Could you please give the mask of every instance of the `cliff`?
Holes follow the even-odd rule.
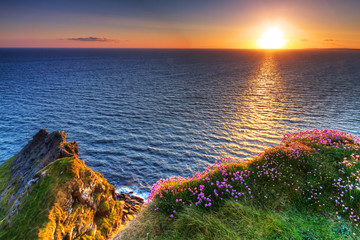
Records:
[[[75,142],[66,143],[66,133],[58,131],[51,133],[41,129],[26,146],[16,155],[8,160],[0,166],[0,239],[103,239],[107,239],[129,220],[133,219],[135,214],[141,207],[143,203],[143,199],[125,194],[117,194],[113,185],[109,184],[102,174],[93,171],[77,158],[78,146]]]

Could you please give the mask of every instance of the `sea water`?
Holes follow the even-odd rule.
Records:
[[[60,130],[67,132],[69,141],[75,140],[79,143],[80,157],[89,167],[100,172],[119,189],[132,190],[145,194],[158,179],[170,176],[189,176],[224,157],[243,159],[251,158],[266,148],[278,145],[283,134],[317,128],[337,129],[360,136],[360,50],[294,50],[272,51],[248,50],[217,50],[77,49],[0,49],[0,164],[21,150],[39,129],[44,128],[49,131]]]

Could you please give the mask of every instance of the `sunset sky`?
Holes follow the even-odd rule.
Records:
[[[276,27],[281,31],[286,42],[285,48],[360,48],[360,0],[293,0],[289,1],[281,0],[198,0],[179,0],[175,1],[167,0],[131,0],[127,1],[117,0],[34,0],[30,1],[22,0],[0,0],[0,47],[82,47],[89,48],[93,47],[106,48],[237,48],[246,49],[258,48],[257,41],[269,27]]]

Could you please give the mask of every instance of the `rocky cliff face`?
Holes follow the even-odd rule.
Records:
[[[113,185],[109,184],[102,174],[93,171],[77,158],[78,148],[76,142],[66,143],[66,133],[58,131],[49,134],[46,130],[40,130],[26,146],[15,156],[0,166],[0,206],[1,210],[0,221],[0,239],[55,239],[107,239],[123,224],[134,216],[143,203],[143,199],[125,194],[117,194]]]

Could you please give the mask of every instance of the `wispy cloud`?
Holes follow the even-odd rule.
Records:
[[[113,42],[117,40],[114,40],[106,38],[92,37],[80,37],[78,38],[67,38],[66,40],[76,41],[93,42]]]
[[[304,42],[307,41],[311,41],[308,39],[303,39],[299,40]]]
[[[325,42],[333,42],[337,40],[334,39],[324,39]]]

